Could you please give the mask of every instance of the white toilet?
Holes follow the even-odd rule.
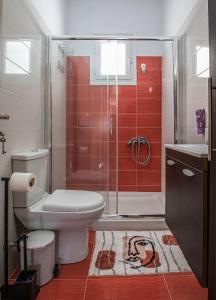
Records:
[[[87,257],[88,253],[88,227],[102,216],[105,205],[103,196],[95,192],[72,190],[57,190],[52,194],[47,194],[48,178],[48,165],[49,151],[46,149],[38,149],[38,150],[21,153],[12,156],[14,172],[28,172],[35,173],[38,177],[36,188],[31,192],[21,193],[23,192],[13,192],[14,210],[17,217],[26,228],[31,230],[42,229],[47,229],[57,231],[57,246],[59,262],[63,264],[73,263],[81,261]]]

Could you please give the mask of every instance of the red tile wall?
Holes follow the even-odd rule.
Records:
[[[90,74],[89,70],[90,66],[90,57],[80,57],[68,57],[67,62],[67,135],[66,139],[67,143],[66,158],[67,156],[67,189],[80,189],[96,191],[103,190],[108,190],[108,177],[107,173],[108,167],[108,150],[109,132],[107,128],[106,87],[104,86],[94,86],[90,85]]]
[[[119,86],[119,105],[118,109],[119,113],[118,131],[119,139],[118,148],[119,161],[118,165],[119,169],[118,175],[119,191],[157,192],[161,191],[161,120],[162,104],[161,100],[162,96],[162,62],[161,57],[147,57],[137,56],[137,86]],[[149,165],[145,167],[139,165],[132,160],[131,147],[127,147],[127,141],[131,138],[140,135],[147,137],[151,144],[151,160]],[[147,64],[147,69],[145,75],[141,71],[141,64]]]
[[[68,57],[67,94],[67,188],[72,189],[105,190],[117,190],[117,175],[118,179],[119,191],[145,191],[149,192],[154,191],[159,192],[161,189],[161,112],[162,82],[161,57],[137,57],[137,85],[119,86],[118,91],[118,164],[118,172],[117,174],[116,145],[116,129],[115,125],[116,119],[116,87],[108,86],[110,99],[109,113],[113,120],[114,127],[112,137],[110,134],[107,126],[109,119],[107,113],[107,86],[90,85],[90,57],[76,57]],[[126,145],[129,139],[139,135],[147,136],[151,143],[151,149],[152,155],[150,164],[146,167],[139,166],[132,159],[131,149]],[[147,66],[147,71],[143,75],[140,66],[144,62]],[[109,169],[109,179],[107,176]]]

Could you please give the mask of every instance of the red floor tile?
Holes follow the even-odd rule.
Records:
[[[87,285],[85,300],[170,300],[169,294],[166,287],[164,280],[162,276],[153,277],[127,277],[97,278],[93,278],[89,277]]]
[[[18,265],[11,273],[9,277],[9,279],[13,279],[11,280],[16,279],[20,272],[20,268]]]
[[[55,278],[58,279],[62,279],[60,280],[66,279],[81,278],[87,278],[88,274],[89,267],[90,263],[90,258],[88,258],[83,261],[78,263],[61,265],[60,269],[60,273],[58,277]]]
[[[85,289],[86,283],[86,279],[74,279],[70,280],[54,280],[52,281],[48,284],[41,288],[41,290],[37,298],[37,300],[73,300],[71,299],[78,300],[83,300],[84,298]]]
[[[208,298],[208,293],[207,289],[201,288],[197,280],[193,274],[187,275],[173,275],[165,274],[165,280],[167,284],[172,300],[207,300]]]
[[[96,232],[94,231],[90,231],[89,234],[89,244],[95,244],[96,240]]]

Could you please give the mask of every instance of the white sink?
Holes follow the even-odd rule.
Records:
[[[180,151],[184,153],[190,154],[197,157],[206,158],[208,157],[208,145],[204,144],[166,144],[165,147],[168,148]]]

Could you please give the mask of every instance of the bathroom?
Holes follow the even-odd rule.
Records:
[[[214,274],[214,210],[214,161],[214,82],[214,13],[215,5],[213,0],[142,0],[128,1],[46,0],[0,0],[1,27],[0,134],[0,167],[1,177],[10,179],[9,202],[5,200],[5,181],[0,182],[1,227],[0,236],[0,286],[5,285],[5,228],[8,228],[8,268],[9,284],[13,284],[20,270],[20,256],[14,243],[22,233],[55,233],[55,275],[42,285],[36,299],[215,299]],[[14,189],[12,176],[15,172],[32,173],[34,190],[23,193]],[[8,205],[9,227],[5,226],[5,201]]]

